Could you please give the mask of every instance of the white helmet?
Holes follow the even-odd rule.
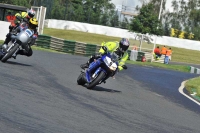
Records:
[[[33,18],[35,15],[35,11],[32,9],[31,8],[28,12],[28,16],[31,18]]]

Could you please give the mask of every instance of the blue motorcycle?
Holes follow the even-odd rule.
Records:
[[[89,68],[85,68],[87,69],[81,71],[81,73],[78,78],[77,81],[78,85],[85,85],[86,83],[86,87],[89,89],[91,89],[93,88],[97,85],[102,84],[100,83],[105,83],[107,79],[115,74],[118,70],[118,56],[117,54],[113,52],[114,53],[106,53],[103,55],[98,59],[92,62],[89,66]]]

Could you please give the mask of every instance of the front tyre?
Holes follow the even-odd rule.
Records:
[[[98,84],[99,84],[100,81],[104,78],[106,74],[102,71],[101,71],[99,75],[90,83],[87,85],[87,89],[92,89],[93,88]]]
[[[77,84],[80,85],[84,85],[86,83],[83,76],[84,76],[84,73],[81,73],[78,78],[77,80]]]
[[[15,44],[5,55],[1,60],[1,61],[5,63],[15,52],[17,50],[19,46],[19,44]]]

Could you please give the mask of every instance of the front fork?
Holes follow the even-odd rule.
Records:
[[[7,54],[14,45],[15,45],[16,41],[16,39],[8,48],[6,51]]]
[[[92,71],[93,71],[99,67],[101,63],[101,61],[100,60],[96,60],[96,62],[92,62],[89,67],[86,71],[86,78],[88,83],[92,82],[91,81],[91,75]],[[99,73],[97,72],[100,70],[96,71],[95,72],[92,76],[92,78],[95,78],[95,75]]]
[[[14,48],[14,46],[16,42],[15,40],[11,45],[6,51],[7,54],[13,46]],[[14,55],[20,50],[19,46],[18,48],[13,55]]]

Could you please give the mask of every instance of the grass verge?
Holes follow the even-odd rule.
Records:
[[[149,66],[159,68],[169,69],[172,70],[184,72],[190,72],[190,67],[188,66],[178,65],[166,64],[158,63],[144,62],[132,61],[128,60],[126,63],[138,65],[143,66]]]
[[[199,101],[200,101],[200,77],[195,78],[191,79],[186,82],[186,89],[189,93],[190,95],[191,93],[191,97],[192,96]]]

